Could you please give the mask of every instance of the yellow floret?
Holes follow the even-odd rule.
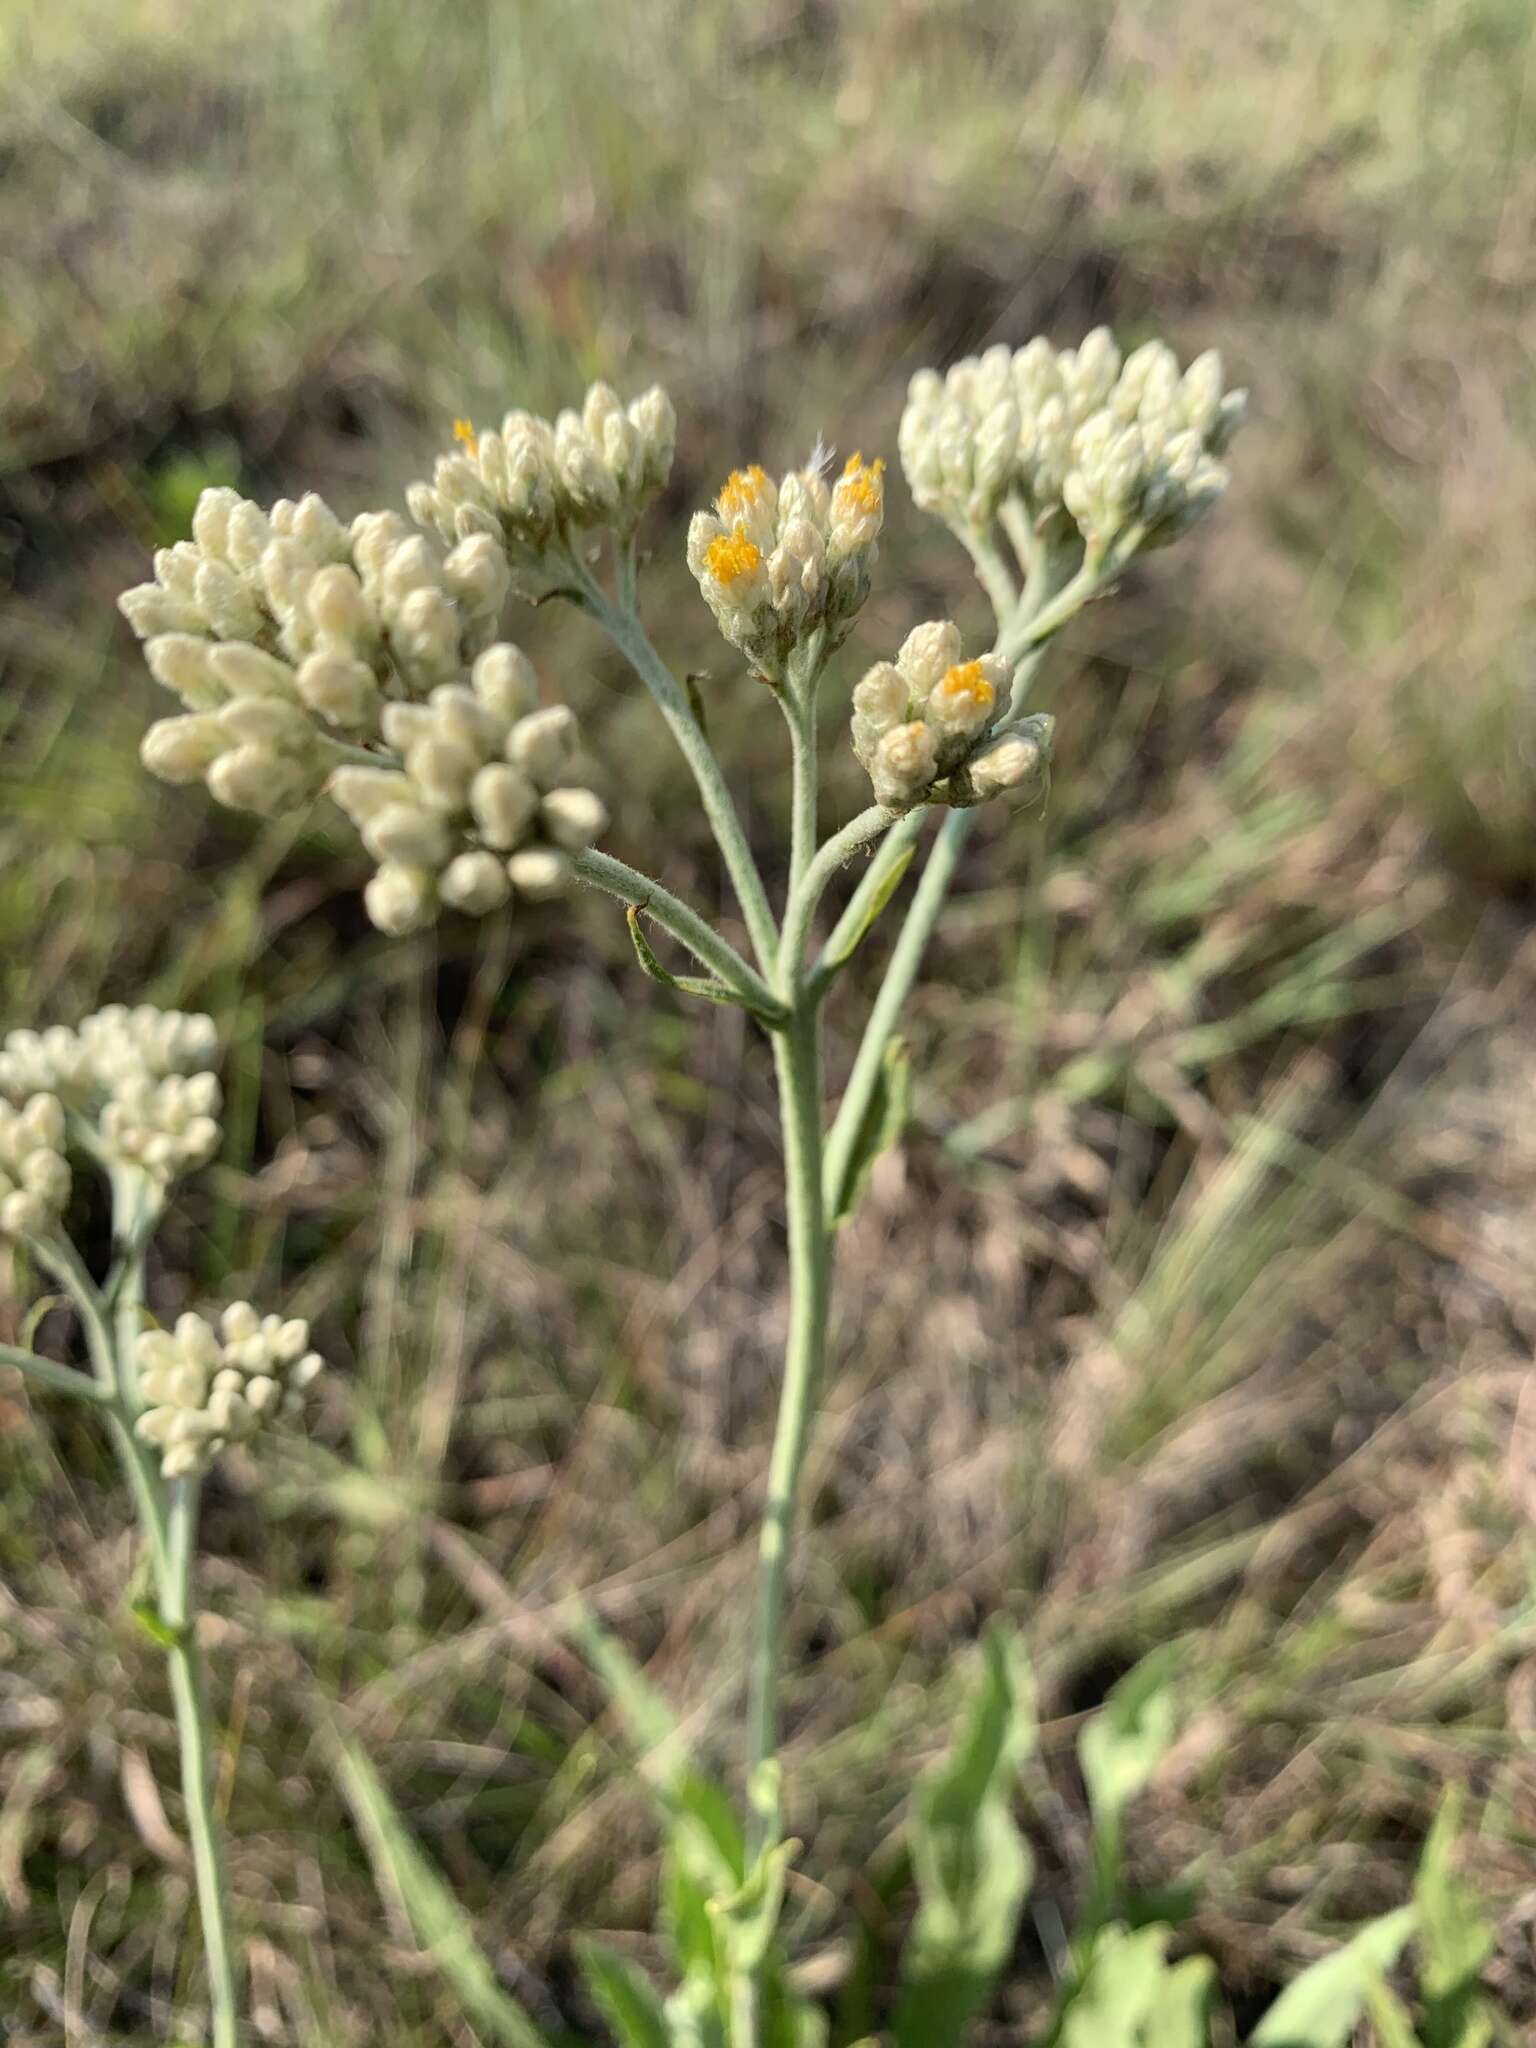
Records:
[[[743,470],[735,470],[729,475],[716,500],[716,512],[723,521],[733,519],[750,510],[758,503],[767,487],[769,479],[761,466],[754,464]]]
[[[880,458],[867,465],[857,450],[847,461],[834,494],[841,506],[868,513],[879,512],[883,506],[883,475],[885,464]]]
[[[478,435],[472,423],[468,418],[456,418],[453,424],[453,436],[466,450],[471,457],[477,453]]]
[[[709,574],[715,581],[728,588],[756,570],[762,559],[761,551],[745,534],[738,524],[731,534],[718,536],[705,548],[704,561]]]
[[[995,699],[994,687],[984,674],[981,661],[973,660],[949,668],[937,686],[935,694],[941,705],[958,708],[968,699],[974,716],[980,717],[991,709]]]

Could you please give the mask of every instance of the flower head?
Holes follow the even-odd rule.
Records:
[[[384,932],[399,934],[430,924],[444,905],[478,916],[506,906],[518,894],[533,900],[558,894],[569,880],[570,856],[590,846],[607,827],[606,806],[576,777],[576,719],[565,705],[540,706],[536,674],[524,654],[511,645],[497,644],[477,658],[468,681],[438,687],[423,705],[391,704],[384,713],[385,737],[401,755],[401,766],[343,766],[331,777],[330,793],[359,829],[365,848],[379,865],[364,894],[369,917]]]
[[[1026,720],[1002,737],[989,734],[1001,692],[1011,679],[1008,663],[994,655],[964,661],[959,631],[949,620],[922,623],[909,634],[893,662],[876,663],[854,688],[852,731],[855,753],[871,775],[876,800],[891,809],[905,810],[925,801],[965,805],[1027,781],[1030,768],[1048,760],[1049,719]],[[980,759],[992,763],[978,782],[974,771]],[[1019,749],[1035,748],[1031,765]]]
[[[78,1028],[54,1027],[41,1033],[23,1029],[9,1033],[0,1047],[0,1095],[17,1104],[30,1097],[73,1112],[93,1128],[95,1149],[110,1162],[134,1167],[165,1184],[211,1159],[221,1142],[219,1082],[213,1068],[218,1056],[217,1033],[211,1017],[143,1006],[110,1005],[86,1018]]]
[[[321,1355],[309,1349],[309,1329],[303,1320],[260,1315],[246,1302],[234,1302],[223,1313],[217,1328],[192,1311],[179,1317],[173,1331],[151,1330],[138,1337],[135,1355],[139,1392],[144,1406],[135,1423],[136,1435],[160,1451],[162,1476],[171,1479],[202,1473],[226,1444],[252,1436],[262,1425],[300,1410],[303,1393],[323,1369]]]
[[[696,514],[689,528],[687,553],[690,566],[722,632],[769,680],[781,681],[793,650],[820,632],[823,656],[842,642],[867,594],[883,517],[883,463],[854,454],[833,486],[827,484],[819,459],[775,482],[759,464],[731,472],[710,509]]]
[[[9,1237],[45,1237],[53,1233],[68,1201],[72,1178],[65,1154],[65,1119],[62,1105],[56,1096],[37,1092],[16,1109],[0,1101],[0,1234]]]
[[[919,370],[912,381],[897,440],[915,502],[953,526],[984,527],[1012,495],[1040,531],[1056,530],[1070,516],[1088,546],[1103,549],[1134,522],[1145,527],[1147,544],[1159,544],[1186,530],[1224,490],[1228,476],[1219,459],[1244,415],[1245,393],[1224,391],[1220,357],[1209,351],[1180,374],[1176,358],[1161,342],[1148,343],[1125,360],[1107,327],[1093,330],[1076,349],[1056,350],[1041,336],[1014,353],[1001,346],[954,364],[946,374]]]
[[[669,478],[677,426],[671,400],[658,384],[625,405],[608,384],[592,384],[579,411],[562,411],[553,422],[521,410],[508,411],[498,429],[477,430],[467,419],[453,425],[460,451],[439,457],[431,480],[412,484],[406,496],[413,519],[451,544],[477,536],[493,539],[518,589],[536,598],[559,583],[558,547],[588,529],[607,527],[630,534],[644,509]]]
[[[345,527],[317,495],[264,510],[228,489],[204,491],[193,518],[193,538],[155,555],[155,580],[124,592],[119,605],[142,640],[151,673],[184,701],[186,714],[157,722],[146,735],[141,754],[151,771],[172,782],[204,781],[218,801],[271,816],[313,799],[340,754],[337,736],[354,745],[378,739],[386,700],[417,696],[454,677],[491,640],[510,581],[502,551],[488,536],[470,536],[447,548],[414,532],[395,513],[364,514]]]

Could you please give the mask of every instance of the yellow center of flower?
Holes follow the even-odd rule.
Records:
[[[719,535],[707,547],[704,554],[705,566],[713,579],[728,588],[757,569],[762,559],[761,550],[748,538],[739,524],[731,535]]]
[[[456,418],[453,424],[453,438],[464,447],[470,456],[476,455],[478,444],[478,435],[471,421],[466,418]]]
[[[722,520],[734,519],[750,510],[758,503],[767,487],[769,479],[761,466],[755,464],[744,470],[735,470],[729,475],[716,500],[716,510]]]
[[[995,696],[995,691],[983,672],[982,664],[978,659],[952,666],[940,681],[936,692],[944,705],[956,705],[967,699],[979,714],[991,709]]]
[[[842,509],[866,513],[879,513],[883,506],[883,473],[886,463],[879,459],[867,465],[857,450],[846,462],[834,495]]]

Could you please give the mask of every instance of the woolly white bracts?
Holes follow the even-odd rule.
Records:
[[[893,662],[880,662],[867,671],[853,691],[852,737],[855,753],[872,778],[877,803],[902,811],[926,799],[936,784],[956,770],[995,717],[1000,694],[1010,682],[1010,665],[993,655],[963,662],[960,632],[950,621],[931,621],[912,629]]]
[[[402,934],[430,923],[444,904],[479,916],[507,905],[517,894],[536,899],[560,893],[569,878],[570,855],[591,846],[607,826],[607,811],[598,795],[573,779],[577,737],[575,717],[564,704],[540,708],[536,676],[523,652],[500,643],[477,658],[469,682],[434,689],[425,705],[391,705],[384,713],[384,736],[403,755],[401,768],[342,767],[331,777],[331,794],[359,829],[365,847],[379,865],[364,895],[369,917],[385,933]]]
[[[856,452],[830,485],[814,463],[775,482],[757,465],[731,473],[710,510],[695,514],[688,532],[687,559],[722,633],[769,680],[782,680],[792,650],[819,629],[824,632],[823,655],[840,645],[868,594],[884,513],[883,462],[866,463]]]
[[[259,1315],[249,1303],[239,1301],[224,1310],[217,1329],[192,1311],[179,1316],[173,1331],[147,1331],[138,1338],[135,1349],[139,1394],[145,1406],[134,1424],[137,1435],[160,1451],[163,1477],[173,1479],[202,1473],[227,1444],[250,1436],[267,1423],[300,1410],[304,1391],[324,1368],[320,1355],[309,1349],[309,1328],[304,1320]]]
[[[78,1028],[54,1027],[40,1033],[25,1029],[9,1032],[0,1048],[0,1094],[16,1102],[30,1096],[51,1099],[94,1125],[95,1146],[107,1162],[136,1167],[166,1183],[212,1158],[220,1142],[220,1087],[212,1067],[219,1053],[214,1021],[204,1014],[167,1011],[146,1005],[109,1005],[85,1019]]]
[[[410,485],[406,499],[413,518],[451,543],[489,537],[503,550],[514,579],[525,594],[536,596],[559,581],[559,572],[546,559],[552,544],[588,529],[608,528],[627,536],[670,474],[677,426],[672,402],[658,385],[625,406],[609,384],[592,384],[580,411],[562,410],[553,423],[526,411],[508,411],[499,430],[476,431],[467,420],[455,424],[460,450],[437,460],[432,480]]]
[[[1183,532],[1219,498],[1229,478],[1219,458],[1245,414],[1246,393],[1224,391],[1220,356],[1210,350],[1181,373],[1171,349],[1154,340],[1123,360],[1108,328],[1098,328],[1076,349],[1057,351],[1041,336],[1014,353],[1000,346],[956,364],[943,376],[926,369],[913,376],[898,435],[899,452],[916,503],[955,526],[984,529],[1011,495],[1042,533],[1066,511],[1090,548],[1104,549],[1132,523],[1146,527],[1145,545],[1161,544]]]
[[[143,641],[150,672],[185,702],[188,714],[155,723],[146,735],[141,754],[151,771],[172,782],[204,781],[219,802],[272,816],[312,798],[339,757],[335,732],[354,742],[377,738],[388,698],[419,695],[456,676],[493,635],[510,583],[502,550],[483,534],[446,550],[392,513],[363,514],[345,527],[317,495],[277,503],[267,512],[228,489],[204,491],[194,515],[192,539],[155,555],[155,581],[124,592],[119,605]]]
[[[65,1118],[62,1105],[55,1095],[40,1092],[29,1097],[19,1109],[0,1102],[0,1235],[8,1237],[45,1237],[53,1233],[67,1204],[71,1187],[71,1173],[65,1154]]]

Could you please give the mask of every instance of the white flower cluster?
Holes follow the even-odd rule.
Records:
[[[161,1471],[167,1480],[202,1473],[227,1443],[250,1436],[265,1423],[300,1409],[303,1393],[324,1367],[320,1355],[309,1349],[309,1329],[304,1320],[259,1315],[249,1303],[236,1301],[223,1312],[217,1332],[203,1317],[190,1311],[179,1317],[173,1331],[147,1331],[137,1339],[136,1352],[140,1396],[145,1405],[135,1424],[136,1434],[161,1452]]]
[[[884,511],[883,462],[866,463],[857,452],[849,458],[836,482],[830,485],[815,462],[776,483],[757,465],[731,473],[710,510],[696,513],[688,530],[687,561],[724,637],[772,681],[781,681],[791,651],[817,629],[826,629],[825,653],[839,646],[868,593]]]
[[[476,431],[467,420],[454,425],[461,450],[437,460],[432,481],[410,485],[406,499],[413,518],[452,544],[487,536],[499,543],[521,588],[535,596],[553,581],[546,558],[552,543],[587,529],[606,527],[627,535],[671,473],[677,420],[667,392],[656,385],[626,406],[608,384],[592,384],[580,412],[564,409],[552,423],[526,411],[508,411],[499,430]]]
[[[148,1005],[110,1005],[86,1018],[77,1029],[13,1030],[0,1047],[0,1094],[14,1102],[43,1095],[94,1120],[98,1148],[110,1160],[133,1165],[167,1182],[211,1159],[220,1141],[220,1087],[212,1067],[218,1052],[216,1028],[207,1015],[160,1010]]]
[[[607,811],[596,793],[570,781],[577,736],[574,716],[564,704],[540,708],[536,677],[527,657],[513,645],[496,644],[477,657],[469,682],[435,688],[425,705],[390,704],[383,715],[384,738],[402,754],[401,768],[342,767],[331,777],[331,794],[357,826],[367,851],[380,864],[364,895],[368,914],[380,930],[397,935],[427,925],[443,904],[480,916],[506,905],[516,893],[535,899],[559,893],[569,877],[570,855],[591,845],[607,826]]]
[[[0,1235],[11,1237],[42,1237],[51,1233],[68,1202],[72,1178],[65,1154],[65,1119],[62,1105],[56,1095],[41,1092],[31,1095],[18,1109],[0,1101]]]
[[[1245,415],[1246,393],[1224,392],[1221,358],[1214,350],[1199,356],[1181,375],[1175,354],[1162,342],[1150,341],[1123,360],[1107,327],[1092,330],[1077,349],[1057,351],[1041,336],[1014,353],[1002,345],[955,364],[945,376],[923,369],[912,379],[897,441],[914,501],[954,526],[985,527],[1010,493],[1017,495],[1030,519],[1042,530],[1065,508],[1092,549],[1105,547],[1132,522],[1147,527],[1147,545],[1168,541],[1187,529],[1223,492],[1229,477],[1219,458]]]
[[[272,816],[314,797],[339,755],[333,731],[355,741],[376,738],[387,698],[417,696],[455,676],[493,636],[509,586],[508,566],[497,543],[480,534],[445,550],[392,512],[363,514],[345,527],[317,495],[276,503],[268,513],[227,488],[204,491],[193,518],[193,539],[155,554],[155,581],[129,590],[119,600],[157,680],[183,698],[188,714],[157,722],[146,735],[141,754],[151,771],[174,783],[204,780],[217,800]]]
[[[852,737],[855,752],[871,777],[877,802],[893,810],[906,810],[923,801],[970,804],[1012,788],[1035,794],[1049,762],[1050,720],[1034,717],[988,740],[1000,693],[1010,684],[1011,666],[994,654],[963,662],[960,632],[950,621],[932,621],[913,628],[892,662],[877,663],[853,689]]]

